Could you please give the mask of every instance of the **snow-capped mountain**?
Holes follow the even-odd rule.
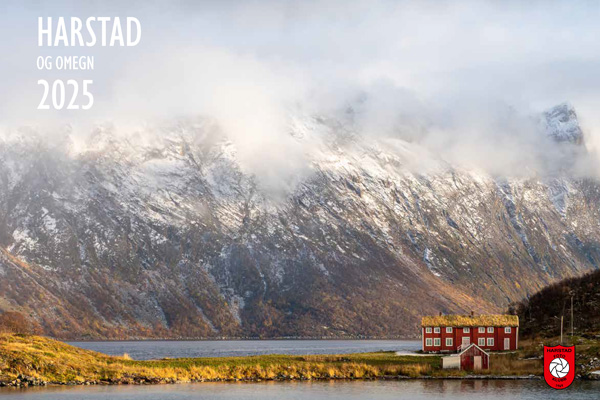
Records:
[[[146,136],[119,136],[109,128],[99,128],[83,143],[67,134],[49,139],[31,132],[14,133],[0,141],[0,310],[19,310],[38,320],[47,333],[64,338],[83,337],[335,336],[350,335],[390,336],[415,334],[420,315],[442,312],[494,312],[558,279],[598,267],[600,260],[600,185],[595,180],[570,178],[566,176],[508,179],[446,164],[438,158],[431,170],[419,171],[410,166],[420,155],[419,145],[396,139],[364,140],[325,118],[308,118],[292,129],[297,141],[319,133],[319,148],[312,148],[309,171],[283,199],[273,199],[238,162],[235,145],[203,121],[181,123]],[[583,137],[572,108],[564,104],[544,114],[547,132],[561,146],[565,141],[581,145]]]
[[[583,133],[579,124],[578,121],[575,109],[570,103],[563,103],[545,112],[543,116],[544,128],[549,136],[559,142],[566,142],[579,145],[583,144]]]

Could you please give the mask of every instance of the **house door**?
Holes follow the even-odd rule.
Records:
[[[468,337],[462,337],[462,339],[461,348],[464,349],[469,346],[470,342],[470,338]]]
[[[482,368],[482,356],[474,356],[474,370],[481,370]]]
[[[510,350],[510,338],[505,338],[504,341],[504,350]]]

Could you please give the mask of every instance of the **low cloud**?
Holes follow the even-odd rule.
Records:
[[[577,109],[585,130],[588,155],[577,154],[575,164],[567,166],[570,173],[595,176],[598,166],[592,156],[600,146],[600,120],[596,111],[600,103],[599,9],[588,2],[415,2],[369,1],[285,2],[156,2],[90,4],[66,1],[52,7],[5,5],[4,22],[2,52],[14,54],[0,69],[3,91],[0,101],[0,117],[4,126],[70,124],[75,132],[89,130],[92,125],[109,121],[120,127],[197,115],[215,119],[223,133],[235,143],[242,168],[258,177],[264,186],[290,188],[308,172],[312,154],[322,138],[298,139],[289,134],[294,119],[319,115],[338,119],[362,137],[378,139],[397,138],[419,145],[455,165],[481,168],[498,175],[529,175],[552,174],[565,170],[557,166],[573,153],[570,147],[557,146],[541,133],[535,116],[550,106],[569,100]],[[44,75],[34,68],[37,54],[82,54],[88,51],[74,48],[37,49],[37,15],[81,16],[96,15],[135,16],[142,22],[143,38],[139,46],[129,49],[89,49],[96,58],[96,70],[76,73],[76,78],[94,79],[96,103],[90,112],[44,112],[36,110],[40,94],[35,82]]]

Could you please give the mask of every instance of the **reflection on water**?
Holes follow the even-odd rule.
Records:
[[[404,380],[402,381],[338,381],[316,382],[274,382],[252,383],[207,383],[149,386],[117,386],[59,387],[24,389],[14,389],[0,388],[0,396],[11,400],[30,399],[59,400],[79,399],[84,400],[109,399],[128,400],[154,399],[159,400],[227,400],[240,399],[257,400],[284,399],[307,400],[330,399],[373,399],[377,400],[406,399],[482,399],[487,400],[504,399],[523,399],[540,400],[566,399],[597,400],[600,396],[600,382],[576,381],[570,388],[560,391],[552,389],[540,380],[531,381],[497,380]]]
[[[383,351],[412,351],[419,350],[421,346],[421,341],[401,340],[231,340],[213,341],[133,341],[93,342],[68,342],[75,346],[112,355],[129,354],[133,359],[142,360],[162,358],[243,356],[251,355],[278,354],[304,355],[311,354],[335,354]]]

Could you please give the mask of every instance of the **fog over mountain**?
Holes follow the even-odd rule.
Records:
[[[87,4],[71,0],[49,5],[8,1],[3,7],[14,17],[0,28],[4,37],[18,38],[0,44],[9,58],[0,68],[3,95],[0,101],[0,122],[6,128],[35,125],[43,129],[70,124],[75,134],[87,135],[97,124],[114,123],[123,134],[175,118],[200,116],[214,118],[231,139],[239,144],[240,157],[248,171],[264,179],[285,183],[299,170],[307,166],[309,150],[288,139],[289,126],[298,115],[324,115],[341,119],[349,107],[353,109],[362,134],[414,140],[436,150],[448,151],[455,161],[468,162],[499,172],[521,172],[520,164],[538,149],[540,141],[528,118],[566,100],[575,106],[587,133],[586,147],[595,151],[598,142],[597,93],[600,87],[598,29],[599,10],[594,5],[582,3],[535,2],[527,5],[517,2],[394,2],[390,1],[312,2],[229,2],[217,5],[211,2],[132,2],[126,5],[116,1]],[[142,21],[143,39],[137,47],[128,48],[37,47],[37,16],[49,16],[135,16]],[[95,107],[87,112],[33,110],[40,98],[39,78],[94,79]],[[94,71],[38,71],[34,62],[37,55],[93,55],[96,59]],[[265,176],[271,169],[281,172],[282,178]],[[539,158],[534,156],[531,168],[538,168]]]
[[[311,148],[306,172],[281,193],[243,169],[238,146],[210,118],[180,120],[131,135],[119,135],[112,126],[97,127],[86,140],[67,131],[49,138],[32,130],[15,131],[0,143],[0,308],[24,312],[39,321],[47,333],[62,337],[149,337],[410,335],[415,333],[420,314],[438,312],[498,311],[554,280],[598,267],[600,256],[598,229],[599,187],[597,179],[573,175],[573,167],[588,156],[574,109],[565,103],[536,118],[548,163],[559,163],[554,174],[504,177],[480,169],[457,166],[418,144],[399,139],[362,136],[355,131],[350,109],[348,121],[322,117],[298,118],[290,128],[290,141]]]
[[[1,35],[18,39],[0,42],[0,49],[11,56],[0,67],[0,310],[20,310],[38,321],[47,333],[62,337],[129,337],[414,335],[421,314],[438,312],[499,311],[548,283],[598,267],[600,261],[598,119],[600,79],[599,9],[591,4],[496,2],[240,2],[212,3],[120,2],[86,3],[65,1],[51,5],[6,2],[1,7],[15,17],[0,25]],[[37,48],[37,16],[136,16],[142,25],[142,41],[135,48]],[[89,111],[40,111],[38,78],[94,79],[95,106]],[[35,56],[40,55],[94,55],[95,71],[46,72],[35,69]]]

